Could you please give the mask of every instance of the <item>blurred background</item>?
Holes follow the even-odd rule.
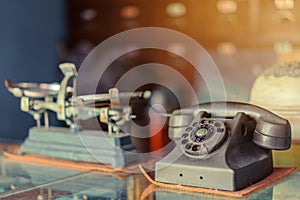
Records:
[[[86,55],[100,42],[113,35],[126,30],[141,27],[162,27],[172,29],[184,33],[200,43],[209,53],[218,67],[224,80],[228,100],[249,101],[251,87],[257,76],[261,74],[263,70],[276,63],[291,59],[299,54],[300,38],[300,11],[300,2],[292,0],[154,0],[50,0],[46,1],[30,0],[23,1],[11,0],[1,0],[0,5],[0,82],[0,113],[0,138],[4,139],[23,140],[27,135],[28,129],[36,124],[30,115],[19,110],[19,100],[11,95],[4,86],[4,80],[9,79],[13,82],[27,81],[36,82],[57,82],[61,80],[62,75],[58,68],[58,64],[65,61],[74,62],[79,67]],[[209,101],[204,84],[203,89],[200,81],[195,81],[193,68],[186,62],[177,56],[169,53],[146,49],[120,57],[113,65],[123,66],[118,68],[118,74],[142,63],[156,62],[168,65],[183,73],[191,83],[197,84],[201,92],[200,101]],[[98,92],[104,92],[114,84],[115,80],[108,77],[104,80],[107,84]],[[185,50],[184,44],[175,43],[169,47],[181,51]]]
[[[55,82],[59,81],[62,75],[57,66],[60,61],[59,56],[59,44],[66,41],[68,29],[66,17],[66,2],[59,0],[44,1],[34,0],[19,1],[17,0],[0,0],[0,66],[0,92],[1,96],[0,101],[0,138],[9,139],[15,139],[22,140],[27,136],[28,128],[34,126],[35,122],[31,116],[26,113],[20,111],[20,99],[16,98],[5,89],[4,80],[8,79],[14,82]]]

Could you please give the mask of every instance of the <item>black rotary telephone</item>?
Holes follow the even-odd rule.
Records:
[[[169,137],[177,144],[176,147],[167,157],[156,163],[156,173],[155,177],[156,181],[186,185],[227,190],[236,190],[241,189],[266,177],[273,171],[272,150],[285,150],[290,148],[291,142],[291,128],[289,122],[281,117],[269,111],[257,106],[245,103],[233,102],[213,102],[201,104],[190,108],[173,111],[169,123]],[[175,154],[180,156],[175,160],[173,159]]]

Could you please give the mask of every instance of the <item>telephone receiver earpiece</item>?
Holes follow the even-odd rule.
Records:
[[[291,127],[289,121],[265,109],[255,105],[245,103],[237,102],[210,102],[197,105],[198,106],[193,107],[192,112],[195,113],[201,111],[205,111],[211,114],[212,117],[233,117],[239,112],[243,112],[253,119],[257,122],[255,130],[252,139],[254,143],[264,148],[270,149],[281,150],[285,150],[290,148],[291,142]]]

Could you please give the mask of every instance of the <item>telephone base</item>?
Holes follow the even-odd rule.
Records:
[[[156,163],[155,178],[156,181],[161,182],[182,185],[193,186],[213,189],[233,191],[239,190],[244,188],[252,184],[261,180],[271,174],[273,170],[272,156],[270,151],[269,156],[260,157],[255,161],[248,165],[241,168],[231,169],[221,157],[210,158],[205,160],[201,160],[188,157],[183,155],[178,159],[174,162],[169,162],[168,158],[162,160]]]
[[[121,133],[117,135],[108,135],[105,131],[86,130],[77,132],[73,132],[68,128],[55,127],[43,128],[34,127],[29,130],[29,135],[21,146],[19,154],[23,154],[27,153],[32,154],[47,156],[54,158],[85,162],[90,162],[108,164],[115,168],[120,168],[136,161],[137,159],[135,154],[136,150],[132,144],[129,134]]]

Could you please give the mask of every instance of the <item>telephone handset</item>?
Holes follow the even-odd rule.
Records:
[[[177,144],[174,150],[163,159],[156,163],[156,170],[155,177],[156,181],[171,183],[226,190],[236,190],[241,189],[266,177],[273,171],[272,149],[279,150],[289,149],[291,144],[291,129],[289,121],[267,110],[257,106],[245,103],[235,102],[212,102],[210,103],[205,103],[189,108],[173,111],[169,121],[169,137]],[[177,154],[181,154],[176,161],[172,160]]]

